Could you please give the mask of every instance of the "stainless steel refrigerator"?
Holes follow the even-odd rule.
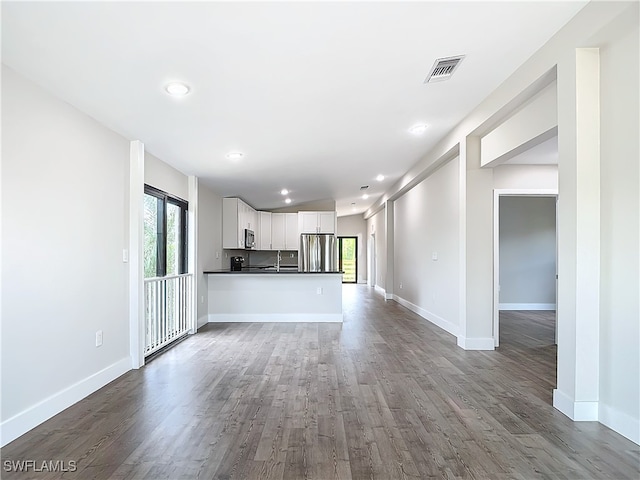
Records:
[[[304,272],[338,272],[338,263],[337,240],[334,234],[302,234],[300,239],[299,262],[299,271]]]

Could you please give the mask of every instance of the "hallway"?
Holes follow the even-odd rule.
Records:
[[[503,328],[504,344],[494,352],[464,351],[456,346],[457,339],[392,301],[386,301],[366,285],[345,285],[343,297],[345,324],[291,323],[209,324],[138,371],[132,371],[1,449],[3,461],[77,461],[77,471],[64,474],[3,472],[3,478],[160,479],[207,479],[454,478],[518,479],[545,478],[590,479],[638,477],[640,447],[598,423],[574,423],[550,405],[555,377],[555,349],[505,338],[516,333],[505,323]]]

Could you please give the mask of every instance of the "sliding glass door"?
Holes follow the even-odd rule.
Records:
[[[344,272],[343,275],[343,283],[357,283],[357,237],[338,237],[339,245],[339,269]]]

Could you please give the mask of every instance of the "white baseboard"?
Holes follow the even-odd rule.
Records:
[[[386,298],[386,290],[381,287],[377,285],[376,284],[374,288],[376,292],[380,294]]]
[[[499,310],[556,310],[556,303],[499,303]]]
[[[458,326],[437,315],[418,306],[397,295],[393,295],[393,299],[401,305],[419,315],[444,330],[453,335],[457,335],[459,330]]]
[[[0,425],[0,446],[4,446],[35,427],[96,391],[133,368],[131,357],[127,357],[58,392],[4,421]]]
[[[553,389],[553,406],[558,410],[571,419],[575,421],[598,421],[598,401],[575,401],[568,395],[558,389]]]
[[[290,323],[293,322],[303,322],[308,323],[312,322],[325,323],[336,322],[343,323],[343,314],[339,313],[329,314],[298,313],[294,314],[208,314],[208,323],[261,323],[284,322]]]
[[[640,420],[600,402],[599,405],[598,418],[601,423],[637,444],[640,445]]]
[[[495,340],[491,337],[469,337],[457,336],[457,345],[465,350],[485,350],[489,351],[491,350],[495,350]]]

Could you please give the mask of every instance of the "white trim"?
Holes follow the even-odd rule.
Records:
[[[131,358],[125,357],[117,362],[54,394],[8,419],[0,424],[0,446],[4,446],[15,439],[101,388],[130,370],[132,363]]]
[[[282,314],[208,314],[208,323],[262,323],[281,322],[286,323],[297,322],[306,323],[310,322],[329,323],[337,322],[342,324],[343,320],[343,313],[329,314],[295,313]]]
[[[556,303],[547,303],[499,303],[499,310],[556,310]]]
[[[390,293],[386,293],[384,294],[385,300],[393,300],[394,298],[394,294]]]
[[[374,287],[374,290],[378,293],[385,297],[386,299],[386,292],[383,288],[376,284]]]
[[[129,177],[129,320],[130,343],[129,348],[132,368],[137,369],[144,365],[144,345],[145,341],[144,320],[143,243],[143,230],[144,212],[143,208],[144,196],[144,144],[139,141],[131,141],[130,146]]]
[[[499,200],[500,196],[527,196],[558,197],[558,189],[494,189],[493,214],[493,257],[494,261],[493,274],[493,332],[494,346],[499,346],[499,310],[515,310],[517,309],[503,308],[499,302],[500,279],[499,278],[500,267],[499,260]],[[522,310],[555,310],[555,304],[552,308],[519,308]],[[556,239],[558,234],[556,227]]]
[[[562,413],[574,421],[598,421],[598,414],[599,406],[597,401],[575,401],[568,395],[558,389],[553,389],[553,406]]]
[[[625,437],[637,444],[640,445],[640,420],[600,402],[598,418],[600,422]]]
[[[494,339],[490,337],[469,337],[457,336],[457,345],[465,350],[477,350],[490,351],[495,349],[494,343]]]
[[[393,295],[393,300],[394,300],[404,307],[408,309],[442,329],[455,336],[457,336],[459,332],[459,327],[445,319],[416,305],[397,295]]]

